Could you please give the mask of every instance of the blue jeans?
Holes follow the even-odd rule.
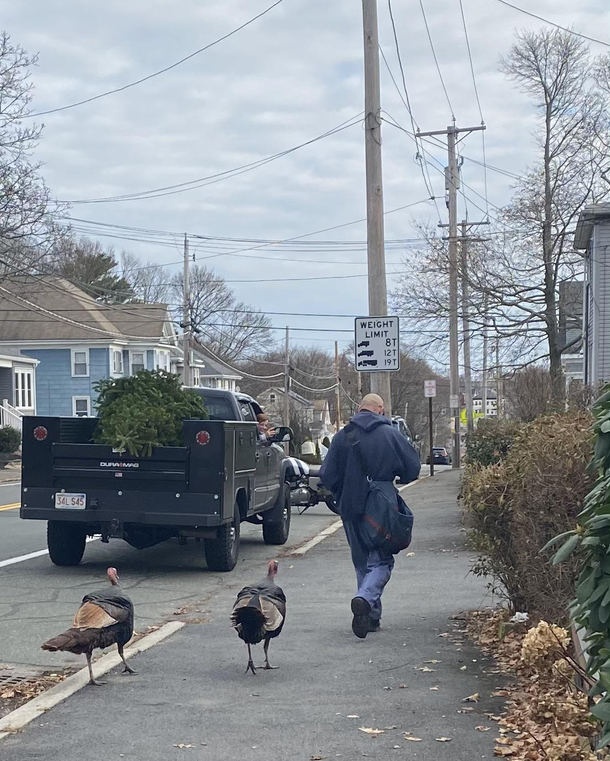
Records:
[[[344,527],[348,543],[351,549],[352,561],[356,572],[357,586],[357,596],[365,599],[371,605],[371,619],[378,622],[381,618],[382,610],[381,598],[384,588],[390,579],[394,563],[394,555],[387,553],[382,553],[376,550],[370,550],[363,545],[359,530],[359,523],[344,520]]]

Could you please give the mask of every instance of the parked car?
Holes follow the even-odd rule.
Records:
[[[208,568],[214,571],[231,571],[237,563],[241,521],[247,521],[261,526],[266,544],[285,544],[290,530],[290,496],[293,467],[279,444],[291,440],[291,429],[280,427],[265,442],[257,436],[256,416],[262,409],[252,397],[223,390],[198,388],[210,419],[183,421],[182,446],[154,448],[151,457],[136,457],[108,446],[91,443],[97,419],[36,416],[23,418],[23,462],[21,519],[48,521],[48,549],[53,564],[64,566],[76,565],[82,560],[87,536],[101,535],[103,543],[117,537],[142,550],[175,536],[184,543],[189,538],[202,539]]]
[[[414,440],[410,430],[404,418],[397,416],[393,416],[391,421],[393,426],[399,430],[407,439],[412,444]]]
[[[433,447],[432,449],[434,460],[434,464],[439,464],[450,465],[452,461],[451,456],[448,451],[445,447]],[[425,463],[430,464],[430,455],[429,454]]]

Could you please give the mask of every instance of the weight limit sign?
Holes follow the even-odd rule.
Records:
[[[399,317],[363,317],[355,319],[355,348],[356,368],[358,372],[393,371],[400,370]]]

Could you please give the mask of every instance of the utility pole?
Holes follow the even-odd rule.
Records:
[[[367,248],[369,316],[387,316],[387,292],[384,238],[383,197],[381,143],[381,113],[377,8],[377,0],[362,0],[363,11],[365,110],[366,195],[367,205]],[[384,399],[386,415],[391,418],[391,405],[390,374],[386,372],[371,372],[371,392],[379,394]]]
[[[183,276],[183,318],[182,322],[183,332],[183,338],[182,342],[183,352],[183,386],[191,386],[190,347],[191,325],[190,302],[189,261],[189,244],[186,232],[184,235],[184,253]]]
[[[339,358],[338,342],[335,340],[335,382],[336,386],[335,391],[336,417],[336,432],[340,431],[341,423],[341,408],[340,385]]]
[[[458,297],[457,191],[459,187],[459,175],[456,151],[457,140],[459,133],[485,130],[485,124],[475,127],[459,128],[454,124],[448,126],[445,130],[424,132],[416,132],[421,137],[439,135],[446,135],[448,146],[448,166],[445,171],[449,225],[449,267],[450,271],[449,286],[449,304],[450,316],[449,320],[450,348],[450,398],[451,416],[454,422],[453,427],[452,468],[460,468],[461,456],[460,416],[459,393],[460,388],[459,363]]]
[[[496,357],[496,403],[497,417],[500,418],[502,414],[502,369],[500,363],[500,340],[497,336],[495,345]]]
[[[468,268],[467,233],[467,222],[462,220],[461,227],[461,270],[462,298],[463,349],[464,361],[465,402],[466,410],[466,421],[467,435],[471,435],[474,429],[472,383],[470,338],[469,299]]]
[[[468,268],[468,242],[484,242],[482,238],[468,237],[468,230],[469,226],[488,225],[488,221],[478,222],[470,222],[463,220],[461,224],[461,258],[462,312],[463,338],[464,370],[465,397],[466,407],[466,420],[467,434],[471,434],[474,429],[471,354],[470,309],[469,279]]]
[[[488,378],[488,355],[489,351],[488,346],[488,326],[487,322],[488,300],[487,293],[484,297],[483,318],[483,356],[482,379],[482,411],[483,417],[487,417]]]
[[[290,422],[290,399],[289,395],[290,391],[290,367],[289,326],[286,327],[285,342],[284,369],[284,393],[283,416],[283,425],[289,428]]]

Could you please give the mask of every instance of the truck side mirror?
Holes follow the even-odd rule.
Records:
[[[269,439],[273,443],[278,443],[287,442],[291,440],[293,436],[293,431],[288,427],[284,426],[280,426],[275,429],[275,434]]]

